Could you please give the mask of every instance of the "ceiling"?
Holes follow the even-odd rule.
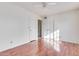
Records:
[[[27,10],[37,14],[40,16],[48,16],[58,13],[65,11],[66,11],[79,8],[79,3],[77,2],[46,2],[45,8],[43,2],[15,2],[13,3],[12,1],[12,4],[14,4],[18,6],[26,9]]]

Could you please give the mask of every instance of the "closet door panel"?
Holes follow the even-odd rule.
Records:
[[[29,39],[30,41],[35,40],[37,40],[37,27],[38,29],[37,24],[37,19],[34,18],[29,20],[29,26],[28,24],[29,29],[28,27],[29,31]]]

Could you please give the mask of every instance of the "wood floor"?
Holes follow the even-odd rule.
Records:
[[[50,48],[45,46],[45,44],[43,40],[38,40],[40,41],[33,41],[25,44],[11,49],[1,52],[0,51],[0,56],[79,56],[79,45],[77,44],[70,43],[62,41],[60,45],[60,51],[56,51],[54,48],[50,47]]]

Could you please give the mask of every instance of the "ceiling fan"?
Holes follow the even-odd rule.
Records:
[[[42,3],[42,7],[44,7],[44,8],[48,6],[49,4],[49,6],[53,6],[57,4],[54,2],[42,2],[41,5]]]
[[[41,2],[37,3],[34,3],[34,6],[37,7],[43,7],[44,8],[48,6],[54,6],[58,3],[52,2]]]

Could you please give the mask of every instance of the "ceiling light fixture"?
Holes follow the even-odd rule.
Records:
[[[47,3],[43,2],[42,3],[43,7],[46,7],[47,5]]]

